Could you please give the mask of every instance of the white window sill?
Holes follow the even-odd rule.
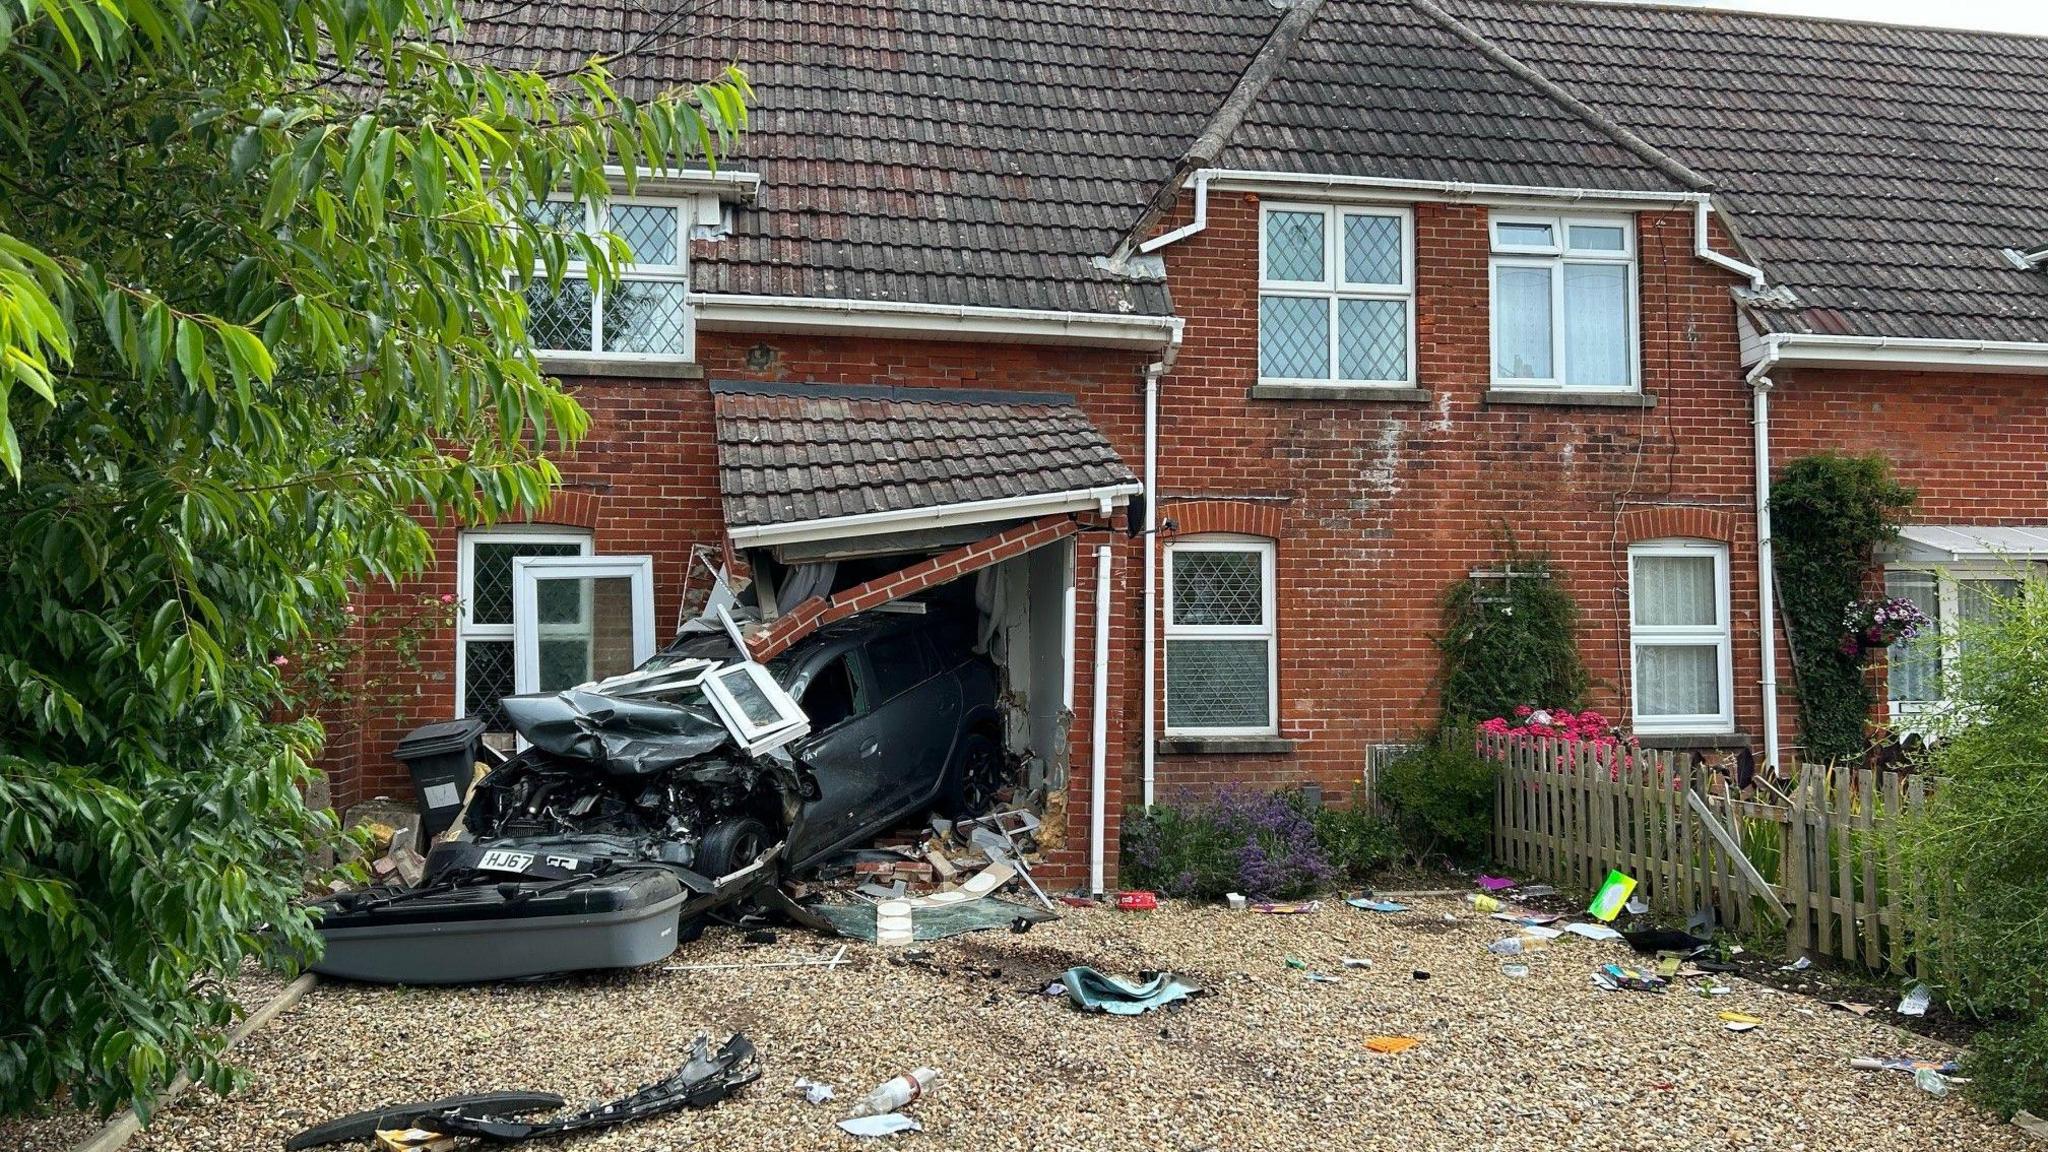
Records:
[[[692,361],[628,359],[566,353],[541,352],[536,355],[542,371],[551,375],[563,376],[687,380],[701,380],[706,375],[702,366]]]
[[[1397,384],[1387,385],[1353,383],[1309,384],[1286,382],[1260,382],[1249,389],[1248,398],[1256,400],[1362,401],[1371,402],[1426,403],[1431,400],[1431,393],[1424,389]]]
[[[1635,733],[1639,744],[1643,747],[1660,750],[1717,749],[1732,747],[1748,747],[1754,743],[1747,734],[1730,732],[1688,732]]]
[[[1489,404],[1635,408],[1648,409],[1658,406],[1658,398],[1652,394],[1614,390],[1513,388],[1495,385],[1485,393],[1485,402]]]

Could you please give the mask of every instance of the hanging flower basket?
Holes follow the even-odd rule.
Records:
[[[1846,608],[1843,621],[1844,634],[1839,645],[1842,654],[1858,660],[1864,659],[1870,654],[1918,636],[1931,622],[1917,604],[1907,598],[1881,598],[1852,601]]]

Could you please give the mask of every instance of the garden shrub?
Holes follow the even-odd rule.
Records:
[[[1394,826],[1412,858],[1422,861],[1442,856],[1462,864],[1485,860],[1492,830],[1495,766],[1476,752],[1476,736],[1467,728],[1448,728],[1429,743],[1395,760],[1383,769],[1377,782],[1380,795],[1391,811]]]
[[[1441,715],[1445,726],[1459,726],[1506,714],[1520,704],[1576,708],[1590,682],[1577,649],[1578,608],[1545,556],[1522,554],[1511,547],[1498,576],[1472,576],[1453,585],[1444,598],[1443,632],[1437,644],[1442,656]]]
[[[1122,833],[1122,873],[1126,885],[1184,898],[1216,899],[1232,891],[1255,897],[1292,898],[1316,892],[1345,870],[1334,863],[1319,837],[1319,817],[1299,792],[1260,792],[1231,788],[1204,802],[1186,796],[1178,803],[1129,814]],[[1346,846],[1345,868],[1357,861],[1362,848]]]
[[[1313,817],[1318,844],[1334,872],[1344,878],[1356,880],[1366,879],[1392,861],[1400,849],[1399,838],[1390,819],[1362,804],[1341,809],[1326,807],[1316,811]]]
[[[1821,453],[1791,461],[1774,482],[1770,500],[1776,581],[1791,640],[1803,742],[1809,762],[1843,760],[1859,755],[1866,746],[1866,722],[1875,702],[1863,671],[1869,657],[1860,645],[1845,645],[1845,613],[1859,603],[1876,548],[1892,539],[1917,498],[1914,491],[1895,482],[1883,455],[1850,456]]]
[[[1924,720],[1932,727],[1931,773],[1939,780],[1926,803],[1904,826],[1904,849],[1911,868],[1952,888],[1939,907],[1939,932],[1923,920],[1915,934],[1916,960],[1951,1008],[1967,1014],[2008,1020],[1981,1040],[1972,1089],[1997,1108],[2048,1111],[2048,714],[2048,581],[2027,579],[2021,596],[1995,602],[1988,622],[1963,622],[1948,655],[1949,699],[1940,713]]]

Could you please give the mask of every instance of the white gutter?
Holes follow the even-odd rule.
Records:
[[[810,520],[729,528],[729,535],[734,544],[745,547],[771,547],[785,544],[946,527],[1000,520],[1024,519],[1089,510],[1124,503],[1143,488],[1138,482],[1128,481],[1117,484],[1063,492],[1031,494],[921,508],[892,510]]]
[[[761,179],[758,173],[728,170],[656,168],[641,168],[636,171],[632,195],[659,195],[685,193],[714,193],[725,199],[751,202],[755,199]],[[625,169],[618,164],[605,165],[603,171],[608,185],[623,192],[625,185]]]
[[[1761,365],[1776,364],[1813,367],[1885,367],[1903,369],[1945,369],[1993,373],[2048,372],[2048,344],[2034,342],[1795,333],[1767,333],[1745,347],[1745,360]]]
[[[1144,242],[1138,251],[1148,254],[1204,230],[1207,223],[1207,199],[1211,187],[1237,191],[1314,192],[1326,195],[1348,194],[1363,199],[1488,201],[1566,203],[1585,206],[1644,207],[1678,207],[1691,204],[1694,211],[1694,250],[1696,257],[1750,279],[1752,289],[1763,291],[1767,284],[1762,270],[1711,248],[1707,220],[1712,207],[1711,193],[1556,187],[1225,169],[1200,169],[1194,174],[1194,220],[1189,224]]]
[[[1772,529],[1770,512],[1771,478],[1769,419],[1769,397],[1774,384],[1766,373],[1772,363],[1767,358],[1747,374],[1753,395],[1754,470],[1760,661],[1760,687],[1766,765],[1776,777],[1781,763],[1775,640],[1775,596]]]
[[[1104,893],[1106,814],[1108,674],[1110,664],[1109,643],[1110,614],[1109,609],[1111,550],[1108,544],[1098,544],[1096,548],[1094,667],[1092,687],[1090,817],[1090,874],[1091,894],[1099,897]]]
[[[912,338],[978,340],[1145,349],[1161,348],[1178,339],[1184,321],[1179,317],[930,304],[914,302],[705,293],[692,292],[688,297],[698,326],[704,329],[863,335],[894,335]]]

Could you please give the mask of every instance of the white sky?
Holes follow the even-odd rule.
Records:
[[[2017,32],[2048,36],[2048,3],[2043,0],[1909,0],[1665,0],[1691,6],[1775,12],[1916,25],[1941,26]]]

